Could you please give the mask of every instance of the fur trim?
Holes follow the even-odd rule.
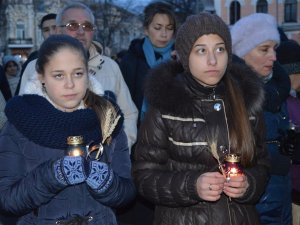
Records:
[[[173,113],[181,115],[190,114],[191,106],[193,103],[193,98],[184,83],[185,82],[180,74],[183,72],[183,68],[181,64],[177,62],[171,61],[170,62],[162,64],[155,68],[150,70],[148,78],[146,82],[145,95],[148,100],[149,104],[165,113]],[[254,114],[257,112],[262,110],[264,99],[264,93],[263,84],[259,78],[249,67],[242,63],[233,63],[225,76],[231,76],[232,78],[240,88],[243,93],[247,110],[250,114]]]
[[[163,111],[179,114],[185,113],[183,111],[191,109],[189,106],[192,102],[192,98],[191,100],[189,93],[185,89],[184,85],[180,81],[181,77],[177,75],[181,74],[184,71],[182,65],[178,62],[171,61],[168,63],[163,63],[153,69],[150,70],[146,80],[145,95],[151,105]]]

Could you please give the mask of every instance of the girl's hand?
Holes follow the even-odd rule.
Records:
[[[196,185],[198,196],[202,199],[208,201],[217,201],[220,197],[223,191],[225,180],[224,176],[218,172],[209,172],[202,174],[197,180]]]
[[[232,198],[238,198],[243,196],[247,190],[249,186],[249,184],[245,175],[243,175],[239,176],[231,177],[229,181],[224,183],[224,193],[228,196]]]

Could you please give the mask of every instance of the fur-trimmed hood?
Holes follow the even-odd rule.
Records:
[[[185,114],[186,110],[188,110],[193,101],[191,94],[187,87],[185,76],[189,76],[184,73],[182,65],[178,62],[170,61],[160,65],[150,71],[145,88],[145,95],[150,105],[154,106],[154,107],[167,113]],[[252,115],[262,110],[264,99],[264,90],[262,81],[259,78],[249,67],[242,63],[233,63],[226,72],[225,76],[231,76],[235,82],[241,89],[244,97],[247,110]],[[203,96],[205,99],[205,92]]]

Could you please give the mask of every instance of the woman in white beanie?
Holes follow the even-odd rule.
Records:
[[[276,61],[276,49],[280,42],[280,36],[277,27],[276,21],[274,17],[270,15],[261,13],[256,13],[241,19],[234,24],[231,29],[231,33],[233,45],[233,53],[241,58],[260,76],[264,83],[265,95],[264,114],[267,134],[266,135],[266,142],[271,161],[271,177],[267,187],[257,206],[262,224],[278,224],[291,225],[291,185],[289,173],[290,171],[290,160],[286,152],[283,136],[288,127],[288,117],[286,105],[286,99],[289,95],[290,83],[288,76]]]

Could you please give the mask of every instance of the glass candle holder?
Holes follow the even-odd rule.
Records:
[[[231,177],[243,175],[243,171],[240,162],[240,156],[239,156],[235,154],[227,154],[224,159],[224,169],[226,177],[227,180],[229,181]]]
[[[83,136],[69,136],[67,139],[67,141],[68,147],[66,151],[66,155],[71,156],[84,156],[85,154],[85,148],[84,143]]]

